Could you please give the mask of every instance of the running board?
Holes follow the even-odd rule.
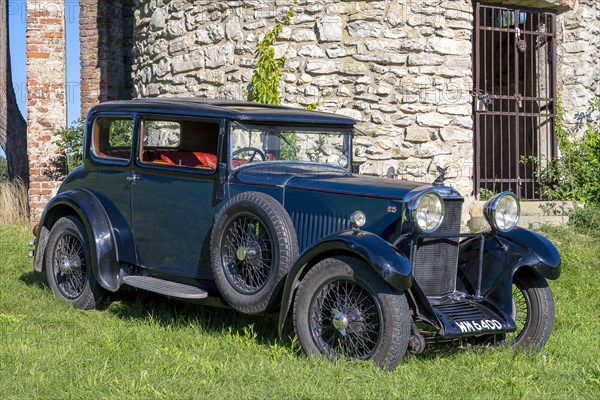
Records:
[[[170,297],[180,299],[191,300],[202,299],[208,297],[208,292],[203,289],[189,285],[146,276],[127,276],[123,278],[123,282],[128,285]]]

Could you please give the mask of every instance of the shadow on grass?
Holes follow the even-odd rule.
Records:
[[[161,327],[182,328],[195,325],[204,331],[211,333],[228,333],[248,336],[249,327],[252,326],[253,337],[259,344],[268,345],[277,344],[282,346],[291,344],[291,339],[280,339],[277,333],[278,314],[244,315],[232,309],[214,307],[190,303],[172,299],[149,292],[123,287],[117,293],[106,292],[103,301],[97,309],[101,311],[111,313],[125,320],[151,321]],[[20,275],[19,280],[29,286],[44,290],[49,290],[45,274],[33,271],[29,271]]]
[[[278,314],[245,315],[234,310],[190,303],[172,299],[149,292],[128,289],[113,293],[108,293],[103,302],[98,309],[111,313],[125,320],[132,320],[151,321],[162,327],[177,328],[183,328],[195,325],[204,331],[211,333],[230,333],[245,336],[250,326],[258,344],[271,345],[275,343],[285,345],[290,341],[286,339],[279,339],[277,332]]]
[[[49,287],[46,280],[46,275],[43,273],[39,273],[35,271],[29,271],[22,274],[19,278],[19,280],[29,286],[35,287],[41,289],[48,289]]]
[[[282,339],[278,335],[278,313],[253,315],[245,315],[232,309],[207,306],[175,300],[149,292],[124,287],[116,293],[106,292],[104,300],[97,309],[100,311],[110,313],[124,320],[134,320],[151,322],[165,328],[175,329],[196,326],[203,331],[215,334],[230,334],[242,336],[247,336],[250,329],[257,344],[267,346],[276,345],[294,348],[293,332],[288,318]],[[433,360],[483,348],[483,346],[476,346],[468,344],[463,340],[454,342],[432,343],[427,345],[423,353],[416,355],[410,355],[407,351],[407,357],[423,360]],[[22,274],[19,279],[27,285],[46,290],[49,288],[44,274],[31,271]]]

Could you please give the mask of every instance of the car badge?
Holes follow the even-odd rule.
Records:
[[[393,206],[388,206],[387,208],[387,212],[390,213],[396,213],[397,211],[397,207]]]

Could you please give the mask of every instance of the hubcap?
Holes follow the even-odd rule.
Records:
[[[239,261],[243,261],[246,259],[247,253],[246,249],[243,247],[239,247],[237,250],[236,254],[237,258]]]
[[[59,262],[59,268],[62,273],[67,273],[71,268],[71,264],[68,258],[63,257]]]
[[[339,331],[342,336],[346,336],[346,329],[348,328],[349,322],[347,316],[344,314],[333,308],[332,312],[336,315],[334,315],[332,323],[335,328]]]

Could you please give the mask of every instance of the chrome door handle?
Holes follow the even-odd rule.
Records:
[[[132,182],[134,182],[142,179],[142,177],[136,174],[134,174],[126,177],[127,181]]]

